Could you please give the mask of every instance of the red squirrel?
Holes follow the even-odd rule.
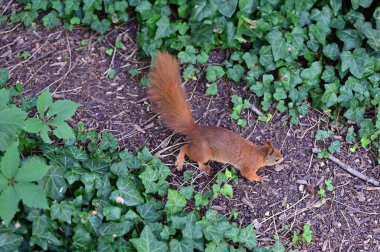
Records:
[[[242,176],[251,181],[255,181],[259,182],[264,179],[255,173],[263,166],[271,166],[280,162],[284,159],[279,150],[273,147],[270,141],[261,146],[256,145],[230,130],[224,128],[197,124],[194,119],[187,98],[186,93],[181,84],[182,82],[178,61],[167,52],[161,52],[155,59],[150,71],[150,86],[148,90],[148,98],[153,104],[154,109],[157,114],[161,116],[161,120],[165,126],[176,132],[186,136],[190,142],[182,146],[179,153],[175,164],[178,170],[182,170],[185,154],[192,160],[197,162],[201,170],[209,174],[210,168],[206,163],[210,160],[231,164],[239,170]]]

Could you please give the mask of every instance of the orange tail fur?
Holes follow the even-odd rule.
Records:
[[[181,78],[178,61],[167,52],[161,52],[156,58],[150,72],[150,86],[148,92],[150,101],[154,104],[154,111],[161,116],[163,124],[167,127],[181,134],[188,135],[195,127],[195,122],[187,100],[186,94],[184,89],[181,85],[182,80]]]

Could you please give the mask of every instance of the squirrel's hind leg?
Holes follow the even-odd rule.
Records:
[[[177,158],[176,164],[177,170],[182,170],[184,159],[186,154],[191,160],[198,162],[199,167],[203,172],[209,173],[210,171],[209,166],[205,164],[205,163],[211,159],[212,153],[212,152],[209,146],[204,142],[191,142],[191,143],[184,145],[181,149],[179,154]]]

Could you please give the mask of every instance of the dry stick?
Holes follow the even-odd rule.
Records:
[[[337,164],[343,169],[349,173],[363,180],[376,186],[380,186],[380,182],[375,179],[364,174],[358,171],[352,167],[344,163],[330,154],[328,158],[330,160]],[[313,148],[313,150],[312,150],[314,154],[317,154],[321,152],[321,150],[317,148]]]
[[[263,114],[254,104],[250,104],[250,109],[259,116]]]

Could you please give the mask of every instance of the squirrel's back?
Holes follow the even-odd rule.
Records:
[[[167,52],[163,52],[158,54],[154,62],[150,72],[150,86],[148,92],[150,101],[154,104],[154,109],[156,113],[160,115],[165,126],[177,132],[187,135],[195,128],[195,122],[188,103],[185,91],[181,84],[181,76],[178,61]]]

